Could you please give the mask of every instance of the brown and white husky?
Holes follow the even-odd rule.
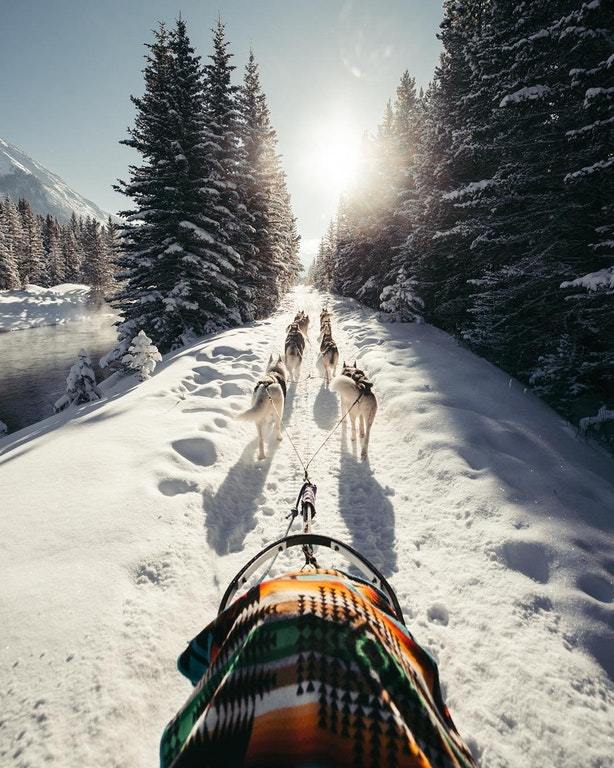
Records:
[[[362,460],[367,459],[370,434],[371,429],[377,410],[377,401],[372,389],[373,384],[367,378],[364,372],[358,368],[355,361],[352,367],[343,362],[341,374],[332,381],[332,389],[338,392],[341,398],[341,405],[343,414],[349,411],[348,415],[351,425],[351,440],[356,441],[356,423],[358,419],[359,435],[361,442],[361,456]]]
[[[281,424],[286,396],[288,372],[280,354],[275,358],[271,355],[268,362],[265,375],[259,380],[254,389],[252,397],[252,404],[249,409],[237,415],[237,420],[254,421],[258,435],[258,459],[266,458],[264,443],[266,429],[271,425],[275,427],[277,439],[282,440]]]

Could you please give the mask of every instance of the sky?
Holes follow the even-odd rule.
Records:
[[[308,260],[334,212],[341,187],[349,178],[362,131],[375,129],[404,69],[414,75],[419,86],[429,83],[441,48],[436,34],[441,15],[440,0],[181,0],[0,0],[0,137],[20,146],[26,153],[64,178],[70,186],[108,211],[115,212],[125,207],[127,200],[111,189],[114,180],[126,177],[128,164],[137,160],[131,150],[119,144],[134,116],[129,94],[141,94],[144,45],[159,20],[171,21],[181,12],[187,22],[191,40],[203,58],[210,52],[210,29],[220,14],[226,25],[239,80],[250,48],[254,49],[276,129],[303,246],[303,259]]]

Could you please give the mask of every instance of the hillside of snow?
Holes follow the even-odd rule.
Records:
[[[70,187],[57,175],[34,160],[16,146],[0,138],[0,196],[7,194],[16,202],[21,198],[27,199],[35,212],[44,215],[50,214],[60,221],[68,221],[73,212],[79,217],[92,217],[101,222],[106,222],[108,215],[94,203],[81,195]]]
[[[155,765],[161,730],[190,692],[174,665],[187,640],[211,620],[232,574],[264,544],[282,535],[303,474],[287,438],[270,444],[270,458],[257,462],[254,426],[232,419],[245,406],[271,352],[282,349],[286,325],[296,309],[306,308],[313,321],[300,383],[290,387],[285,413],[286,425],[302,457],[312,455],[338,418],[338,398],[316,377],[317,319],[324,295],[299,287],[272,319],[206,338],[194,346],[167,356],[151,380],[139,385],[130,377],[108,390],[106,400],[54,417],[0,440],[0,576],[1,676],[0,763],[4,766],[60,765],[66,768],[107,764],[143,768]],[[339,428],[310,467],[320,502],[314,530],[328,533],[358,548],[391,578],[412,633],[437,658],[447,700],[459,729],[484,768],[606,767],[614,753],[613,539],[614,465],[611,456],[577,438],[568,424],[501,371],[458,346],[450,336],[428,325],[386,325],[351,300],[330,299],[334,332],[343,357],[357,361],[371,376],[381,405],[372,431],[369,462],[361,462],[346,430]]]
[[[81,320],[92,311],[88,304],[90,287],[82,284],[66,283],[47,288],[31,284],[24,290],[0,290],[0,333],[37,327],[62,324],[73,321]]]

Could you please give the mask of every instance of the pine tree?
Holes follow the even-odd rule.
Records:
[[[383,313],[382,319],[391,322],[413,322],[421,319],[421,314],[424,303],[417,293],[415,279],[408,277],[404,269],[400,268],[394,283],[384,288],[380,296],[380,308]]]
[[[252,217],[250,232],[250,241],[253,247],[253,255],[248,264],[249,279],[253,293],[252,297],[257,317],[266,316],[277,306],[279,298],[292,283],[297,266],[296,249],[292,234],[288,230],[292,228],[292,216],[276,144],[276,134],[272,127],[266,98],[261,88],[259,74],[253,51],[250,52],[239,99],[245,168],[243,186],[246,206]]]
[[[122,226],[122,249],[118,279],[126,282],[113,302],[125,319],[119,328],[120,343],[133,337],[138,328],[143,328],[163,351],[183,344],[190,338],[238,323],[247,302],[241,298],[235,277],[243,262],[233,245],[238,241],[240,205],[234,179],[236,156],[235,116],[232,92],[226,92],[225,66],[230,73],[222,29],[218,38],[218,62],[212,69],[223,79],[219,84],[210,70],[205,95],[199,58],[191,47],[183,20],[179,19],[170,35],[161,24],[146,58],[144,97],[132,99],[137,109],[135,125],[125,143],[143,155],[143,165],[131,168],[131,181],[121,183],[118,189],[135,200],[135,210],[124,212],[128,222]],[[203,102],[205,96],[223,101],[218,113]],[[226,107],[232,121],[231,126],[223,122]]]
[[[38,217],[34,214],[28,200],[19,199],[18,208],[21,219],[22,237],[21,262],[18,266],[24,288],[29,283],[40,285],[44,285],[46,278],[41,223]]]
[[[20,214],[18,208],[11,199],[6,195],[2,206],[7,240],[10,242],[10,248],[12,255],[19,277],[19,289],[25,286],[21,271],[24,265],[24,259],[23,255],[24,245],[24,236]]]
[[[252,319],[255,311],[250,283],[254,278],[255,268],[250,262],[255,250],[251,242],[251,217],[246,207],[247,192],[242,176],[247,167],[245,153],[241,141],[242,135],[239,106],[239,88],[231,83],[231,75],[235,68],[231,63],[233,55],[229,50],[229,43],[226,39],[224,25],[220,18],[213,30],[213,53],[208,57],[210,61],[204,66],[205,118],[210,137],[209,171],[207,190],[217,215],[218,226],[216,236],[225,264],[237,278],[233,286],[229,285],[223,299],[228,312],[231,323]]]
[[[156,346],[152,344],[152,341],[141,329],[131,343],[127,354],[122,358],[122,362],[130,368],[137,372],[137,376],[140,381],[144,381],[150,378],[157,364],[162,358]]]
[[[75,235],[75,231],[71,223],[61,227],[60,242],[61,255],[65,282],[78,283],[81,279],[81,264],[82,258],[81,249]]]
[[[0,290],[16,290],[21,287],[21,283],[17,267],[17,262],[15,258],[8,206],[0,200]]]
[[[113,281],[113,265],[111,261],[106,232],[96,220],[90,218],[85,222],[84,227],[83,241],[85,245],[85,255],[82,267],[82,275],[86,284],[90,286],[89,303],[97,307],[102,305],[111,292]]]
[[[48,214],[44,220],[42,226],[42,237],[45,268],[44,266],[46,287],[57,285],[65,282],[64,256],[62,252],[60,237],[61,233],[59,222]]]
[[[67,385],[66,392],[62,397],[57,400],[54,406],[54,412],[57,413],[72,405],[78,405],[101,399],[102,395],[97,385],[94,371],[91,365],[90,357],[85,349],[81,349],[79,353],[77,362],[71,367],[66,381]]]

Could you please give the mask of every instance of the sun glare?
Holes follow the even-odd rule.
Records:
[[[341,192],[350,187],[357,177],[360,159],[360,142],[355,128],[342,122],[337,122],[315,130],[312,136],[313,140],[312,151],[308,153],[306,170],[318,186],[323,186],[337,193]]]

